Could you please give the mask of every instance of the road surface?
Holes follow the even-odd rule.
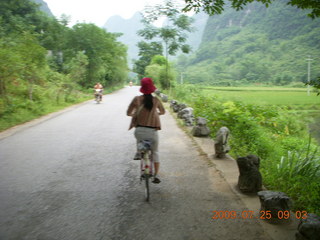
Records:
[[[151,203],[144,202],[144,190],[139,181],[139,161],[132,161],[135,151],[135,141],[132,130],[128,131],[130,118],[126,116],[126,109],[133,97],[139,94],[138,87],[128,87],[106,96],[101,104],[96,104],[92,101],[71,108],[44,121],[25,124],[8,137],[3,137],[5,133],[0,133],[0,240],[7,240],[136,240],[207,240],[270,239],[256,219],[212,219],[215,211],[235,211],[239,214],[247,210],[241,201],[230,189],[226,182],[199,152],[193,141],[178,127],[174,119],[168,112],[161,118],[163,130],[159,131],[161,168],[160,172],[161,184],[151,184]]]

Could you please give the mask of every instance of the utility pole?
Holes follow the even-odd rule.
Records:
[[[180,84],[183,84],[183,73],[181,72]]]
[[[310,78],[311,66],[311,62],[313,59],[312,60],[310,55],[309,54],[308,59],[306,59],[308,62],[308,81],[307,79],[308,84],[307,93],[309,97],[310,95]]]

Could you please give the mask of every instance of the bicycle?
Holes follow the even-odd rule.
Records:
[[[144,179],[145,183],[145,199],[148,203],[150,199],[150,192],[149,181],[150,179],[153,175],[153,168],[152,153],[151,148],[152,142],[149,140],[143,140],[138,143],[138,153],[139,151],[141,157],[140,166],[140,184]]]
[[[94,93],[96,103],[99,104],[102,100],[102,89],[95,89],[95,95]]]

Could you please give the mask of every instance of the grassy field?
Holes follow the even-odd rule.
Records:
[[[233,100],[237,100],[242,101],[246,103],[279,105],[294,106],[299,109],[309,109],[320,110],[320,96],[317,96],[317,92],[310,92],[310,96],[308,96],[306,88],[292,88],[270,87],[205,87],[201,89],[208,95],[215,94],[227,99]]]
[[[196,115],[204,117],[208,120],[208,126],[215,131],[221,126],[229,127],[232,137],[230,142],[231,150],[229,154],[234,158],[251,154],[259,156],[261,160],[261,171],[264,186],[269,190],[285,192],[292,199],[294,210],[305,210],[319,214],[320,205],[319,178],[320,174],[319,170],[320,128],[320,97],[313,92],[308,97],[306,89],[271,87],[206,87],[197,85],[191,86],[185,85],[175,91],[177,99],[193,105]],[[308,132],[319,141],[319,145],[311,138]],[[234,100],[239,100],[240,102],[229,103]]]
[[[203,87],[202,90],[206,95],[217,95],[227,100],[236,100],[241,101],[248,104],[271,105],[276,105],[285,106],[293,112],[301,114],[301,117],[306,117],[310,119],[307,121],[312,121],[309,125],[312,136],[317,139],[320,145],[320,99],[320,95],[317,96],[317,92],[310,91],[310,95],[307,94],[307,88],[294,88],[272,87]]]

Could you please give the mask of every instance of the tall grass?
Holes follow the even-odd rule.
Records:
[[[274,173],[269,173],[274,180],[269,182],[271,187],[285,192],[294,199],[294,209],[306,210],[310,212],[314,212],[319,214],[320,204],[320,156],[317,148],[312,147],[311,140],[311,136],[309,142],[306,148],[298,151],[288,151],[287,156],[282,156],[279,162],[276,166]]]
[[[61,93],[59,94],[59,98],[56,97],[58,91],[54,91],[50,89],[46,92],[53,92],[53,94],[45,94],[38,99],[32,101],[28,99],[23,98],[23,96],[15,96],[10,98],[10,102],[0,113],[0,131],[7,129],[16,125],[21,124],[39,117],[62,109],[77,103],[80,103],[93,97],[88,94],[83,93],[79,91],[75,91],[71,94]],[[1,98],[0,100],[0,106],[1,104]]]
[[[277,165],[277,170],[276,174],[280,177],[289,180],[298,176],[304,177],[308,177],[310,179],[314,179],[320,176],[320,159],[317,155],[317,148],[313,152],[309,152],[311,147],[309,142],[306,152],[302,151],[288,151],[287,155],[286,157],[282,156],[279,163]]]

